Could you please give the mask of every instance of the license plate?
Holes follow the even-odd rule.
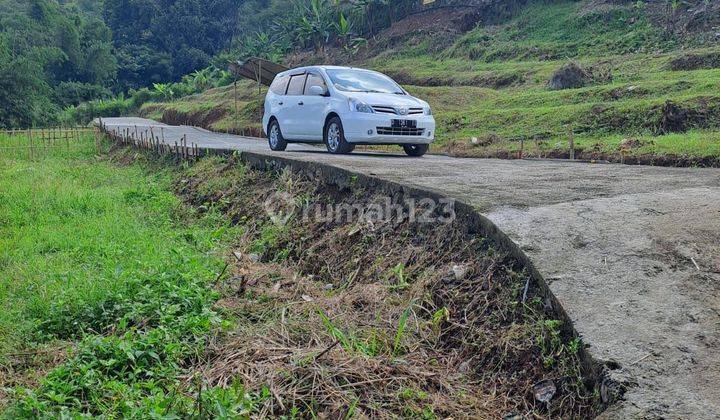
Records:
[[[417,126],[417,121],[415,120],[409,120],[393,119],[391,122],[391,127],[394,128],[416,128]]]

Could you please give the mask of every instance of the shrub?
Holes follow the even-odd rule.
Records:
[[[110,91],[103,86],[76,82],[62,82],[56,87],[55,87],[53,92],[55,101],[60,107],[65,108],[69,106],[76,106],[83,102],[96,99],[107,99],[112,96]]]
[[[75,107],[69,107],[62,111],[59,117],[60,122],[66,125],[70,125],[79,124],[84,125],[90,123],[94,118],[103,117],[110,117],[125,116],[131,114],[135,109],[132,99],[126,99],[122,96],[107,100],[95,100],[83,103]]]

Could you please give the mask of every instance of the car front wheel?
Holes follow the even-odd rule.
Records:
[[[287,143],[282,134],[279,124],[277,120],[273,120],[270,124],[268,131],[268,139],[270,148],[274,151],[284,151],[287,147]]]
[[[325,143],[329,152],[335,154],[346,154],[352,152],[354,149],[354,145],[348,142],[345,138],[342,123],[339,117],[333,117],[328,122],[325,128],[324,137]]]
[[[428,152],[429,146],[426,144],[411,144],[407,145],[403,145],[404,150],[407,155],[414,157],[418,157],[422,156]]]

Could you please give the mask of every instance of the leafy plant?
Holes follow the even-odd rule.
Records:
[[[173,98],[174,94],[172,87],[172,85],[167,83],[153,83],[153,87],[156,92],[165,100],[168,100]]]
[[[397,283],[391,287],[401,290],[407,288],[409,284],[406,277],[405,270],[405,264],[400,263],[394,267],[391,271],[395,277]]]

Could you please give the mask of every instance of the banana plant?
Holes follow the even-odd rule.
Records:
[[[171,84],[165,83],[153,83],[153,87],[158,94],[165,100],[168,100],[173,98],[174,94]]]

